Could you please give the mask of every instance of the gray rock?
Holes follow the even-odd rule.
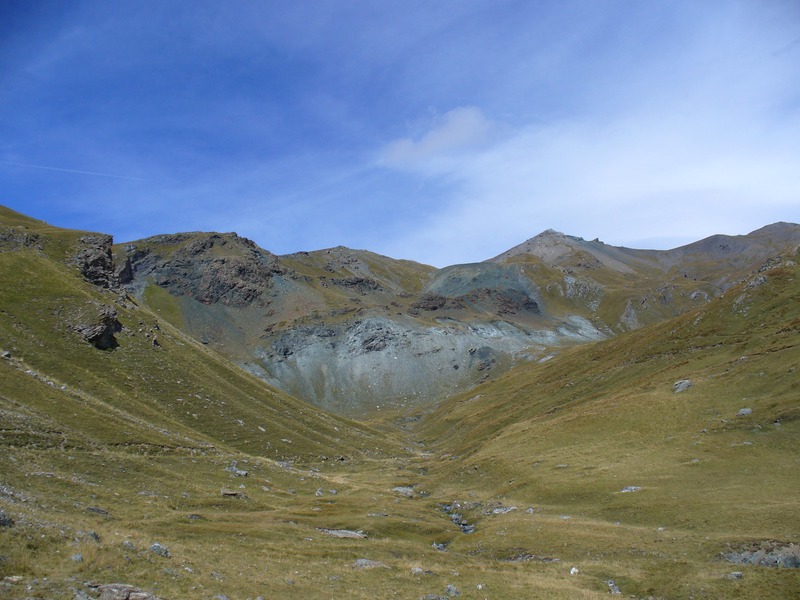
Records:
[[[621,592],[619,588],[613,580],[607,580],[606,583],[607,584],[609,589],[609,593],[613,595],[621,595]]]
[[[752,414],[752,408],[743,408],[738,411],[737,415],[740,416],[746,416]]]
[[[360,539],[367,538],[367,534],[360,530],[334,529],[321,528],[317,528],[317,530],[324,534],[339,538],[347,538]]]
[[[639,486],[627,486],[622,489],[620,493],[631,493],[641,491],[642,488]]]
[[[77,563],[82,563],[84,560],[83,554],[78,553],[71,555],[70,560]]]
[[[743,577],[743,573],[741,572],[733,572],[727,575],[726,574],[726,578],[735,580],[738,579],[742,579]]]
[[[249,473],[248,471],[244,470],[238,468],[236,461],[234,461],[229,467],[225,467],[225,471],[229,472],[238,477],[248,477]]]
[[[392,491],[397,493],[405,497],[410,498],[414,497],[414,492],[413,487],[409,486],[399,486],[392,488]]]
[[[362,569],[383,568],[387,568],[387,566],[381,562],[363,558],[359,558],[353,563],[352,567],[355,569]]]
[[[112,584],[102,584],[97,586],[97,590],[101,593],[99,600],[162,600],[158,597],[131,585],[116,583]]]
[[[518,510],[516,506],[505,507],[501,506],[491,510],[491,514],[497,515],[506,514]]]
[[[72,600],[92,600],[90,596],[89,596],[83,591],[78,589],[72,588],[72,591],[74,595]]]
[[[436,550],[442,552],[448,551],[447,550],[447,544],[443,543],[439,543],[433,542],[432,547]]]
[[[122,543],[123,548],[130,551],[135,551],[135,545],[129,540],[124,540]]]
[[[89,234],[80,238],[77,253],[67,262],[76,266],[83,277],[92,284],[105,288],[114,288],[118,284],[114,271],[114,264],[112,254],[112,236],[103,234]]]
[[[455,586],[451,584],[447,584],[445,591],[446,595],[449,597],[459,597],[461,594],[459,590]]]
[[[152,544],[149,548],[150,551],[156,554],[164,557],[169,558],[171,555],[167,547],[157,542]]]
[[[688,380],[679,380],[673,384],[673,389],[675,393],[679,393],[693,386],[693,381],[686,379]]]
[[[0,527],[13,527],[14,523],[13,519],[6,513],[0,508]]]
[[[784,544],[773,542],[764,542],[739,552],[728,552],[721,557],[734,564],[753,565],[772,567],[793,568],[800,568],[800,546],[792,543]]]
[[[123,328],[117,317],[116,309],[109,305],[92,303],[92,316],[79,315],[72,325],[72,329],[85,340],[99,349],[104,350],[116,348],[119,344],[114,336]]]

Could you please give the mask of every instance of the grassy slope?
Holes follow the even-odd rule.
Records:
[[[800,450],[796,442],[800,429],[800,385],[796,369],[800,359],[800,280],[796,264],[766,271],[764,285],[755,280],[729,291],[722,299],[671,321],[592,346],[575,348],[544,364],[520,367],[493,383],[444,403],[420,428],[422,439],[444,456],[428,475],[441,493],[463,498],[469,490],[475,497],[537,507],[537,519],[517,511],[505,521],[507,546],[576,562],[588,576],[614,578],[626,593],[671,597],[788,597],[800,594],[800,572],[750,566],[744,579],[735,583],[721,577],[736,568],[715,559],[725,549],[763,540],[800,541],[800,468]],[[464,552],[488,546],[484,535],[461,539]],[[694,386],[676,395],[671,386],[679,379],[692,379]],[[641,492],[620,493],[625,486],[640,486]],[[752,415],[737,416],[741,408],[752,408]],[[487,536],[498,526],[490,521]]]

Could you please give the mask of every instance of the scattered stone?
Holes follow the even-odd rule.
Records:
[[[92,600],[90,596],[89,596],[82,590],[72,588],[72,592],[74,593],[73,600]]]
[[[436,594],[425,594],[427,595],[421,597],[420,600],[447,600],[449,599],[445,596],[441,596]]]
[[[607,580],[606,583],[607,584],[609,589],[609,593],[613,595],[621,595],[621,592],[619,588],[613,580]]]
[[[492,509],[491,514],[497,515],[510,513],[511,512],[518,510],[516,506],[506,507],[501,507],[503,506]]]
[[[0,508],[0,527],[11,527],[14,525],[14,521],[11,517]]]
[[[738,572],[733,572],[727,575],[726,574],[726,578],[734,580],[741,579],[743,578],[743,574],[744,573],[736,571]]]
[[[627,486],[622,489],[620,493],[631,493],[641,491],[642,488],[639,486]]]
[[[82,563],[84,560],[83,554],[77,553],[73,554],[70,558],[71,561],[78,563]]]
[[[575,575],[579,574],[580,572],[578,568],[573,566],[570,570],[569,573],[574,576]]]
[[[442,552],[446,552],[447,550],[447,544],[445,543],[441,543],[433,542],[432,547],[436,550]]]
[[[98,514],[102,516],[110,516],[109,512],[103,509],[96,507],[87,507],[86,509],[88,512],[92,512]]]
[[[734,564],[766,566],[771,567],[800,568],[800,545],[792,543],[769,542],[753,543],[750,547],[740,551],[733,551],[723,554],[722,558]]]
[[[317,530],[324,534],[329,535],[333,537],[341,538],[362,539],[367,538],[367,534],[360,530],[335,529],[319,528],[318,526]]]
[[[388,568],[386,565],[378,561],[362,558],[358,558],[352,566],[355,569],[360,569],[383,568]]]
[[[225,497],[248,498],[244,492],[237,490],[231,490],[224,488],[221,491],[221,495]]]
[[[752,414],[752,408],[743,408],[738,411],[737,415],[740,416],[746,416]]]
[[[459,597],[461,594],[459,590],[455,586],[451,584],[447,584],[445,591],[446,595],[449,597]]]
[[[0,351],[0,357],[2,357],[4,359],[11,359],[12,355],[13,354],[9,351],[7,350],[4,350]]]
[[[693,382],[687,379],[685,380],[680,380],[674,383],[673,386],[674,393],[679,393],[684,391],[693,386]]]
[[[136,549],[134,544],[129,540],[124,540],[122,543],[123,548],[130,551],[135,551]]]
[[[162,600],[158,597],[131,585],[116,583],[111,584],[103,584],[94,586],[101,594],[99,600]]]
[[[392,487],[392,491],[397,493],[405,497],[410,498],[414,498],[414,491],[412,486],[398,486],[393,488]]]
[[[244,470],[238,468],[236,460],[234,461],[228,466],[224,470],[231,473],[235,476],[240,477],[248,477],[248,471]]]
[[[169,558],[171,555],[167,547],[157,542],[152,544],[149,548],[150,551],[156,554],[164,557]]]

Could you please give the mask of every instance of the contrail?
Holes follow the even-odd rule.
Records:
[[[13,166],[33,168],[70,173],[106,177],[115,178],[138,181],[148,181],[141,178],[122,175],[92,172],[80,170],[70,169],[48,166],[13,162],[4,160],[0,160],[0,163]]]

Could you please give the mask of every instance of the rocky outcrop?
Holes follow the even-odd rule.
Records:
[[[77,333],[86,341],[101,350],[106,350],[116,348],[118,343],[114,335],[122,330],[122,325],[119,321],[116,309],[112,306],[104,304],[92,303],[88,308],[75,317],[71,327]]]
[[[272,276],[286,273],[274,255],[259,248],[251,241],[233,234],[178,234],[170,236],[157,236],[136,244],[130,244],[125,247],[126,258],[131,264],[132,276],[138,278],[150,277],[157,286],[167,289],[174,296],[188,296],[204,304],[219,304],[235,307],[245,307],[260,299],[266,304],[265,292],[270,288]]]
[[[42,251],[43,247],[43,240],[41,236],[37,234],[24,231],[16,227],[0,227],[0,250],[18,250],[24,248],[31,248]]]
[[[92,284],[105,288],[115,288],[118,283],[115,273],[112,252],[113,237],[109,235],[101,234],[88,234],[80,237],[78,250],[68,262],[76,266],[83,277]]]
[[[110,584],[94,584],[90,586],[100,593],[99,600],[162,600],[157,596],[131,585],[118,583],[112,583]]]
[[[731,550],[723,554],[721,558],[734,564],[790,568],[800,568],[800,545],[792,543],[771,542],[757,542],[744,549]]]

